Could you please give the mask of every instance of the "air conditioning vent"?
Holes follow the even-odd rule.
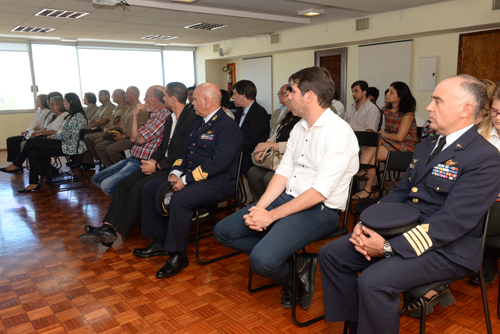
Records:
[[[44,9],[41,11],[34,15],[36,16],[53,17],[63,18],[76,19],[77,19],[82,17],[88,14],[88,12],[84,12],[68,11],[64,10],[48,9]]]
[[[141,37],[141,39],[159,40],[168,40],[178,38],[178,36],[174,36],[158,35],[149,35],[147,36]]]
[[[492,9],[493,10],[500,10],[500,0],[493,0]]]
[[[218,53],[219,48],[219,44],[214,44],[213,47],[213,51],[214,53]]]
[[[20,32],[39,33],[47,33],[53,30],[54,30],[54,28],[50,28],[34,27],[18,26],[10,31],[15,32]]]
[[[275,33],[270,35],[270,44],[279,44],[280,42],[280,33]]]
[[[363,18],[361,19],[357,19],[356,22],[356,31],[368,30],[369,28],[369,18]]]
[[[198,23],[192,25],[186,26],[183,28],[191,29],[210,30],[214,30],[222,28],[227,27],[227,25],[218,24],[202,23]]]

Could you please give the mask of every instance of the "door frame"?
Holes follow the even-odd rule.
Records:
[[[347,68],[347,46],[342,48],[330,49],[326,50],[314,51],[315,62],[315,66],[318,67],[320,63],[320,58],[322,57],[340,55],[341,57],[341,80],[343,83],[339,88],[336,84],[336,89],[340,88],[339,95],[340,93],[340,101],[346,106],[347,82],[346,83],[347,75],[346,76]]]

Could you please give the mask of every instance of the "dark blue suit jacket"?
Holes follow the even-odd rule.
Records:
[[[188,185],[194,182],[205,182],[215,189],[232,192],[236,185],[239,160],[242,147],[243,136],[237,123],[233,120],[220,108],[215,115],[205,124],[204,119],[200,119],[193,124],[188,142],[172,167],[171,171],[176,170],[181,171],[186,177],[186,181]]]
[[[416,147],[413,157],[413,162],[407,170],[403,178],[391,192],[379,202],[402,202],[414,206],[421,211],[420,225],[402,235],[390,239],[390,243],[398,254],[406,258],[413,258],[429,251],[437,251],[455,263],[475,271],[479,270],[481,263],[482,222],[485,215],[496,199],[500,191],[500,179],[497,174],[500,166],[500,155],[497,149],[487,141],[472,127],[448,147],[427,164],[428,159],[435,146],[437,137],[426,140]],[[438,169],[448,169],[452,167],[456,177],[434,175]]]
[[[254,101],[244,119],[241,129],[243,136],[243,151],[242,170],[242,174],[246,174],[249,168],[253,166],[251,159],[251,155],[258,143],[267,141],[270,131],[269,116],[265,109],[255,101]],[[238,126],[239,124],[242,114],[242,113],[238,113],[236,119]]]

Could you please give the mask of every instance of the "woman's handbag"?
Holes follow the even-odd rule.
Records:
[[[275,171],[280,163],[283,156],[279,151],[275,151],[273,147],[269,146],[262,154],[260,158],[256,161],[256,156],[261,152],[252,153],[251,157],[254,165],[263,168]]]

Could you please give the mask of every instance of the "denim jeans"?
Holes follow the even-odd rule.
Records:
[[[92,179],[93,182],[96,186],[101,188],[106,195],[113,197],[119,183],[122,179],[128,176],[133,173],[139,169],[141,165],[140,161],[134,158],[128,158],[121,161],[95,174]]]
[[[326,207],[322,202],[310,208],[283,218],[270,225],[266,230],[259,232],[248,228],[245,224],[243,216],[248,213],[250,206],[243,209],[222,220],[215,226],[214,235],[217,241],[227,247],[247,253],[250,257],[249,261],[251,269],[258,275],[269,278],[280,286],[291,285],[293,268],[292,255],[307,245],[314,241],[327,236],[335,231],[339,222],[339,216],[337,211]],[[295,198],[284,193],[268,206],[267,210],[271,210]]]

